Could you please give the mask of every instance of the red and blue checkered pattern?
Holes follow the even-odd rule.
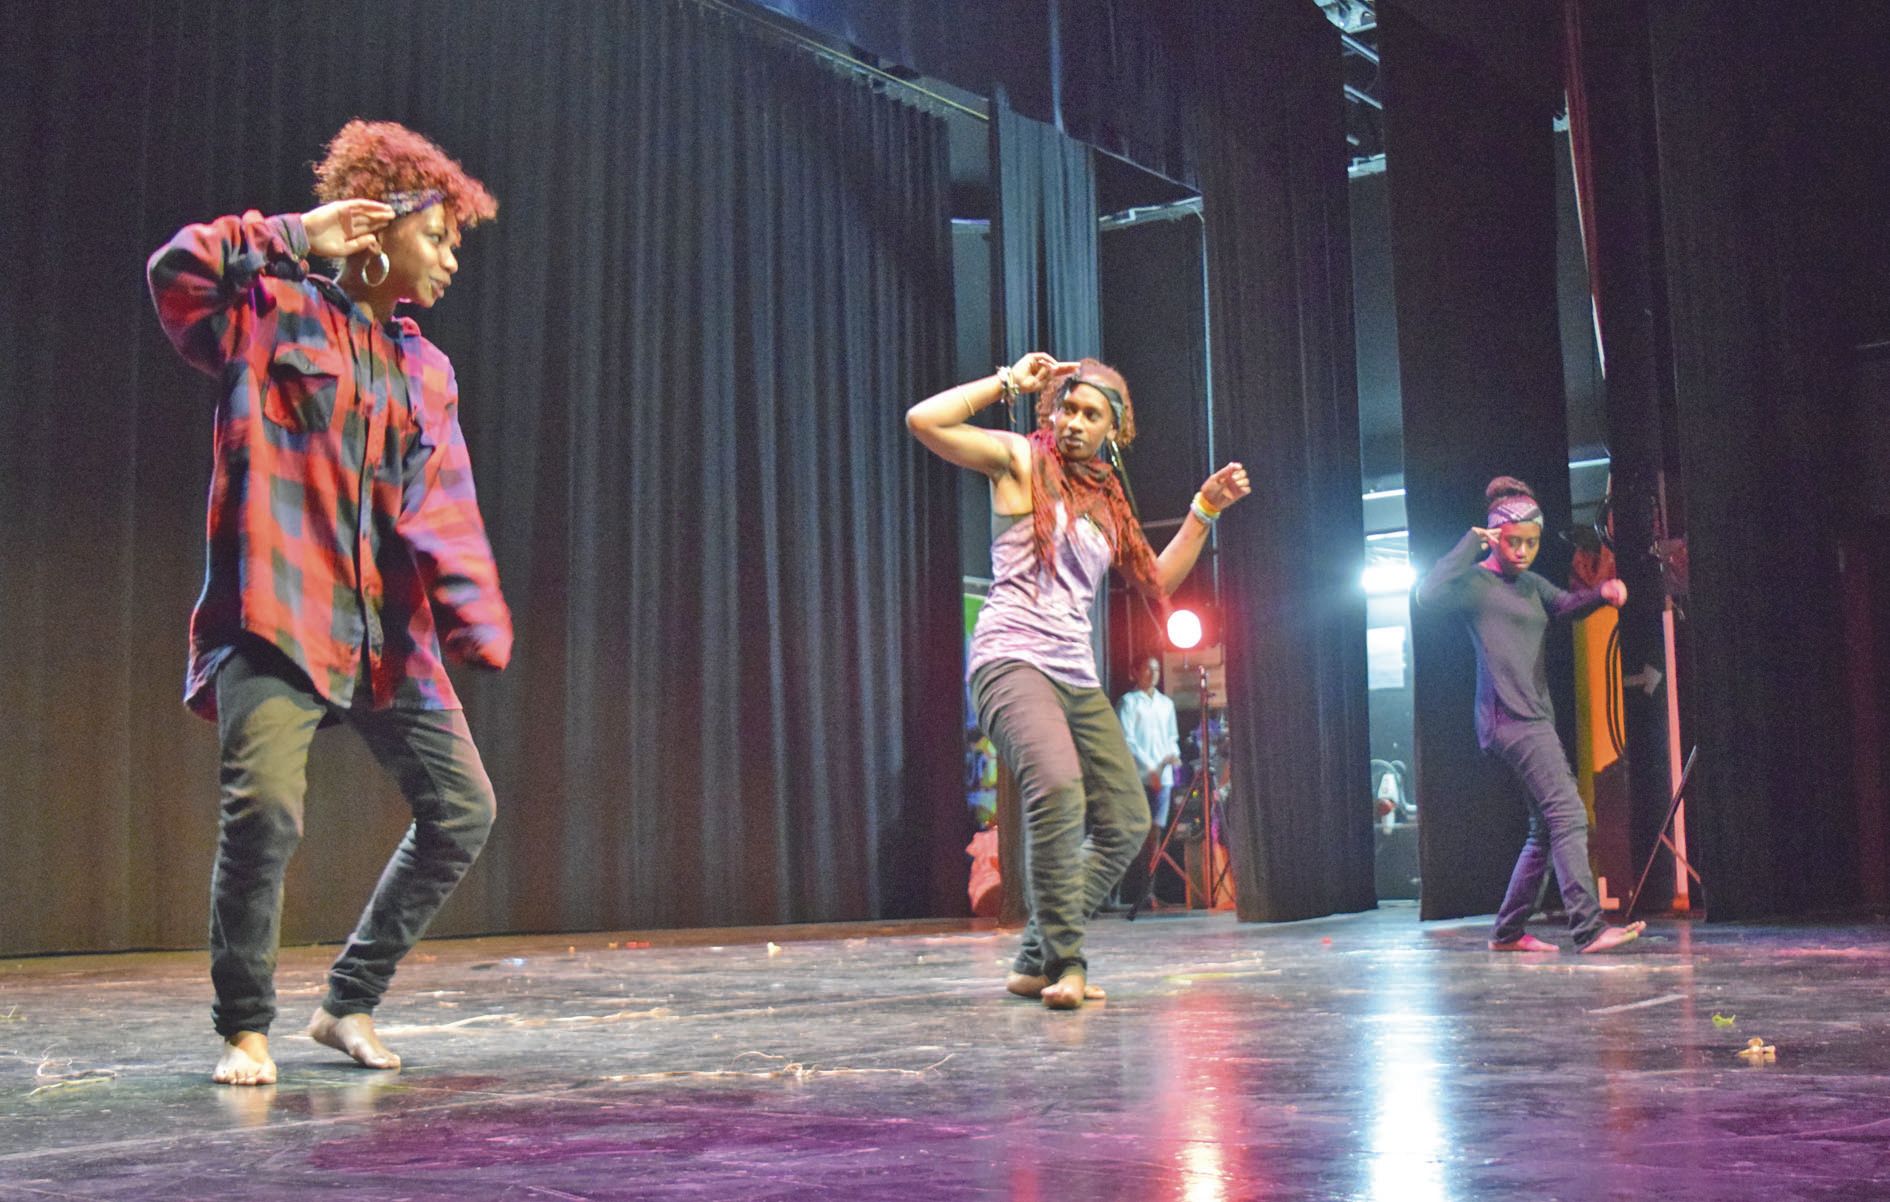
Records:
[[[317,693],[337,707],[459,708],[442,659],[441,637],[456,660],[497,670],[509,661],[513,629],[476,499],[451,363],[408,318],[375,325],[331,281],[306,271],[307,239],[298,215],[265,218],[253,211],[184,229],[151,257],[147,272],[161,325],[184,358],[219,381],[204,588],[192,617],[185,703],[202,716],[215,718],[214,676],[233,644],[246,632],[277,646],[306,672]]]

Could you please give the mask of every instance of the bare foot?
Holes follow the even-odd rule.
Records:
[[[1065,970],[1059,979],[1045,988],[1041,995],[1045,1007],[1056,1010],[1073,1010],[1081,1008],[1085,1001],[1091,1000],[1085,974],[1081,969],[1071,968]]]
[[[273,1085],[277,1079],[277,1066],[269,1054],[267,1036],[260,1032],[240,1032],[225,1039],[221,1054],[213,1072],[213,1082],[221,1084],[252,1086]]]
[[[1645,922],[1638,921],[1623,927],[1607,927],[1595,939],[1579,950],[1583,954],[1591,954],[1604,953],[1633,941],[1643,932],[1646,926]]]
[[[1034,999],[1041,998],[1051,983],[1047,977],[1040,975],[1031,975],[1012,971],[1007,977],[1007,990],[1019,996]],[[1085,983],[1084,998],[1088,1001],[1097,1001],[1106,999],[1106,993],[1101,987]]]
[[[356,1014],[337,1017],[321,1007],[312,1019],[306,1033],[317,1042],[346,1054],[365,1067],[380,1070],[398,1070],[401,1066],[401,1059],[379,1040],[370,1014]]]
[[[1488,946],[1491,951],[1504,952],[1529,952],[1536,953],[1545,952],[1552,953],[1560,951],[1557,946],[1526,933],[1516,939],[1505,941],[1491,941]]]

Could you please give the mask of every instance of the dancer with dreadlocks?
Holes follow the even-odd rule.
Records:
[[[395,305],[434,306],[457,273],[460,231],[496,214],[494,198],[428,139],[395,123],[348,122],[316,169],[318,206],[303,214],[230,216],[184,229],[150,258],[149,280],[161,325],[184,359],[219,381],[204,590],[192,618],[186,705],[219,725],[221,821],[212,885],[210,939],[214,1026],[224,1042],[212,1079],[230,1085],[269,1085],[278,1075],[266,1037],[276,1013],[274,979],[285,867],[301,836],[308,755],[317,727],[347,720],[402,787],[414,816],[340,957],[307,1034],[372,1069],[398,1069],[401,1060],[377,1038],[371,1017],[396,968],[483,847],[495,813],[494,797],[441,654],[496,672],[508,663],[514,634],[474,492],[451,363]],[[333,278],[310,269],[338,260]]]
[[[1088,983],[1083,941],[1087,919],[1102,903],[1142,844],[1150,823],[1148,801],[1120,725],[1096,674],[1089,614],[1097,590],[1112,563],[1145,597],[1165,600],[1191,572],[1219,514],[1251,491],[1241,464],[1229,463],[1203,483],[1182,526],[1158,557],[1149,545],[1104,454],[1106,445],[1127,446],[1136,434],[1128,386],[1117,371],[1091,358],[1071,364],[1034,351],[990,377],[959,385],[911,407],[906,424],[921,443],[944,459],[990,478],[994,530],[992,587],[972,638],[967,672],[978,719],[1018,781],[1023,803],[1030,919],[1006,987],[1055,1009],[1075,1009],[1103,994]],[[977,411],[1017,393],[1037,393],[1038,429],[1027,437],[970,424]]]

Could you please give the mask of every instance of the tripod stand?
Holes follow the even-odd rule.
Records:
[[[1676,858],[1677,862],[1697,885],[1704,887],[1703,880],[1671,838],[1669,833],[1676,814],[1684,798],[1699,750],[1697,745],[1690,750],[1673,793],[1655,845],[1651,850],[1638,880],[1624,916],[1623,922],[1631,922],[1645,885],[1661,846],[1665,846]]]
[[[1150,855],[1146,883],[1142,896],[1130,909],[1127,918],[1131,922],[1152,902],[1158,865],[1165,863],[1183,879],[1185,908],[1194,909],[1195,887],[1193,877],[1170,854],[1169,847],[1182,822],[1189,801],[1197,794],[1201,797],[1203,845],[1203,891],[1206,908],[1212,909],[1225,884],[1229,866],[1224,857],[1215,856],[1215,796],[1217,789],[1214,771],[1210,720],[1212,695],[1206,665],[1197,665],[1200,700],[1200,715],[1197,739],[1201,752],[1201,765],[1187,795],[1174,806],[1161,839]]]

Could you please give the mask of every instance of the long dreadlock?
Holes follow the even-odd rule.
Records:
[[[1096,522],[1112,549],[1112,564],[1139,590],[1156,602],[1163,599],[1154,554],[1113,470],[1100,456],[1080,461],[1067,460],[1057,447],[1050,419],[1063,392],[1077,383],[1088,382],[1122,401],[1116,417],[1116,442],[1126,446],[1134,437],[1133,411],[1129,403],[1127,385],[1114,369],[1093,359],[1083,359],[1079,371],[1062,389],[1045,391],[1038,405],[1039,428],[1028,437],[1032,452],[1032,542],[1039,562],[1047,568],[1054,563],[1055,501],[1063,501],[1071,528],[1084,515]]]

